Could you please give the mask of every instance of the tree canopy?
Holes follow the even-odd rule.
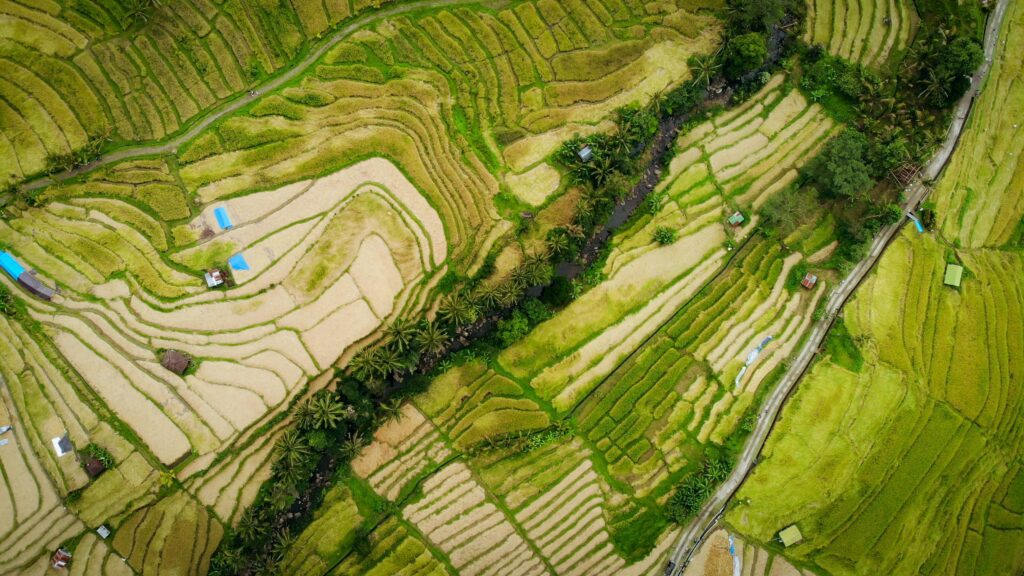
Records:
[[[767,47],[763,33],[751,32],[732,38],[727,45],[723,57],[725,74],[730,78],[734,79],[739,78],[763,66],[767,59]]]
[[[827,197],[855,200],[864,199],[873,184],[866,158],[869,143],[867,137],[857,129],[849,128],[827,144],[819,155],[807,167],[806,174],[814,185]]]

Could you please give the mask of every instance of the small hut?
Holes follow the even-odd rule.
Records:
[[[161,360],[161,365],[170,371],[182,376],[189,367],[191,363],[191,358],[186,354],[177,350],[168,350],[163,353]]]
[[[104,524],[98,527],[96,531],[99,536],[105,540],[112,534],[108,526]]]
[[[743,225],[745,219],[742,213],[736,210],[727,220],[728,224],[734,227],[739,227]]]
[[[63,435],[65,436],[52,438],[51,442],[57,456],[62,457],[73,452],[74,448],[67,434]]]
[[[807,289],[813,289],[816,284],[818,277],[811,273],[807,273],[801,282],[801,286]]]
[[[584,162],[589,162],[593,157],[593,149],[589,146],[585,146],[579,150],[578,155],[580,159]]]
[[[72,558],[72,554],[64,548],[60,548],[55,551],[51,558],[51,564],[54,569],[63,569],[68,566]]]
[[[215,288],[225,283],[225,276],[224,271],[218,268],[214,268],[207,271],[204,276],[208,288]]]
[[[787,527],[780,531],[778,536],[784,546],[788,548],[801,542],[802,540],[802,534],[795,524]]]
[[[106,470],[106,468],[102,461],[88,454],[82,454],[82,464],[85,471],[90,478],[96,478]]]
[[[963,267],[959,265],[950,263],[946,268],[944,278],[944,285],[952,287],[959,288],[961,284],[963,272]]]

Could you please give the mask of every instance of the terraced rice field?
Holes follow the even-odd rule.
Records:
[[[844,314],[851,338],[836,348],[847,351],[820,362],[793,396],[766,447],[765,457],[738,495],[738,502],[726,517],[728,524],[758,543],[768,543],[780,528],[796,523],[805,542],[785,550],[786,556],[834,574],[875,573],[1009,574],[1024,569],[1024,470],[1021,465],[1022,366],[1024,362],[1024,263],[1018,247],[1003,245],[1006,228],[976,214],[979,206],[1001,206],[1013,212],[1021,196],[1011,177],[1015,165],[997,144],[1014,141],[1013,125],[1024,118],[1012,104],[1000,112],[999,88],[1020,87],[1019,59],[1002,50],[980,101],[987,103],[973,119],[935,193],[942,227],[934,234],[920,235],[908,228],[888,250],[875,273],[862,286]],[[968,271],[959,289],[942,285],[946,264],[956,258]],[[1024,11],[1019,5],[1010,8],[1004,30],[1020,28]],[[1008,159],[993,178],[992,154]],[[962,187],[970,182],[979,187],[966,194]]]
[[[126,3],[109,0],[30,2],[9,0],[0,9],[4,43],[0,47],[0,117],[3,128],[0,143],[0,185],[42,171],[48,158],[81,149],[90,138],[108,137],[117,142],[154,141],[179,131],[209,108],[256,84],[263,76],[287,66],[331,27],[367,11],[369,3],[295,1],[286,3],[211,2],[203,0],[155,4],[144,21],[134,21]]]
[[[784,253],[779,243],[751,236],[752,225],[734,230],[723,222],[739,206],[749,211],[795,180],[797,169],[838,129],[818,108],[807,102],[778,76],[745,105],[718,116],[679,138],[679,153],[659,189],[664,198],[661,209],[616,234],[604,281],[487,364],[477,359],[450,369],[403,409],[401,417],[378,430],[372,442],[353,463],[353,472],[379,497],[396,504],[400,511],[386,521],[421,536],[415,541],[459,574],[648,574],[658,570],[675,537],[658,505],[681,477],[698,466],[703,451],[725,442],[739,427],[757,393],[799,341],[828,280],[812,292],[791,292],[783,287],[792,267],[830,244],[831,226],[800,230],[785,241],[807,251]],[[527,450],[516,437],[545,437],[554,422],[571,417],[573,427]],[[667,225],[680,231],[678,243],[659,248],[650,237],[654,228]],[[774,337],[741,377],[739,373],[750,351],[770,335]]]
[[[18,320],[0,316],[1,423],[16,426],[0,455],[4,470],[0,510],[0,573],[41,571],[52,548],[79,534],[74,574],[202,574],[225,530],[236,523],[270,474],[274,443],[289,423],[281,418],[290,404],[326,385],[334,368],[375,337],[381,324],[432,308],[445,273],[473,274],[511,227],[494,206],[503,191],[537,207],[562,194],[566,185],[547,157],[568,136],[610,129],[609,114],[624,103],[643,102],[689,78],[687,58],[716,48],[722,28],[703,2],[538,2],[518,1],[494,10],[445,4],[384,19],[371,19],[336,44],[301,77],[217,122],[171,154],[114,163],[42,192],[37,207],[14,201],[0,221],[0,245],[59,291],[51,303],[28,297],[4,275],[2,282],[25,302]],[[266,3],[188,1],[154,7],[147,20],[133,23],[119,2],[11,2],[0,4],[0,126],[0,182],[15,182],[40,171],[50,158],[73,152],[101,137],[119,145],[166,139],[266,77],[295,63],[320,36],[382,4],[378,2]],[[353,480],[297,542],[305,556],[288,560],[292,573],[393,573],[389,567],[408,564],[412,574],[501,571],[496,558],[521,565],[524,575],[605,565],[642,572],[659,560],[668,537],[642,561],[617,555],[606,535],[597,557],[562,557],[533,543],[549,529],[532,523],[527,533],[498,496],[476,480],[466,452],[549,427],[559,414],[521,378],[471,363],[445,375],[395,422],[380,430],[354,466]],[[50,439],[66,434],[78,450],[93,442],[110,452],[116,467],[91,481],[73,456],[56,457]],[[194,361],[181,377],[159,365],[166,349],[183,350]],[[230,270],[234,286],[209,291],[201,275],[212,266]],[[402,512],[382,519],[359,498],[371,494]],[[366,528],[369,555],[350,554],[352,530]],[[493,533],[454,529],[445,519],[471,527],[478,519],[491,523]],[[474,487],[450,502],[440,483]],[[92,535],[102,523],[116,531],[106,542]]]
[[[965,247],[997,247],[1020,242],[1024,215],[1024,195],[1019,193],[1024,185],[1024,162],[1021,151],[1024,144],[1024,74],[1019,56],[1024,48],[1024,40],[1016,33],[1021,19],[1014,20],[1012,12],[1006,16],[1010,24],[999,45],[985,86],[974,105],[968,128],[963,135],[960,149],[951,162],[938,186],[936,202],[942,230],[947,239]]]
[[[823,46],[828,52],[868,67],[883,67],[890,57],[906,49],[912,39],[918,25],[919,20],[914,3],[903,0],[808,0],[806,27],[804,38],[806,42]]]

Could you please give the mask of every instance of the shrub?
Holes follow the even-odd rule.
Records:
[[[507,347],[521,339],[530,331],[530,323],[528,317],[521,310],[516,310],[507,318],[499,321],[497,327],[497,334],[503,346]]]
[[[725,75],[732,79],[737,79],[763,66],[767,59],[767,48],[764,35],[755,31],[732,38],[728,43],[723,58]]]
[[[0,312],[8,316],[13,316],[16,314],[17,310],[15,302],[15,297],[7,286],[0,284]]]
[[[661,245],[668,245],[674,243],[678,237],[677,231],[666,226],[660,226],[653,232],[653,237],[656,242]]]
[[[83,454],[100,462],[107,469],[112,469],[116,464],[116,463],[112,455],[104,448],[94,443],[89,443],[82,451]]]
[[[807,167],[806,174],[822,193],[828,197],[855,200],[865,199],[868,191],[873,185],[865,157],[869,144],[865,135],[856,129],[847,128],[836,138],[828,142],[822,151]]]
[[[551,284],[544,289],[541,295],[541,300],[554,308],[560,308],[570,303],[573,298],[573,293],[572,286],[569,280],[562,276],[556,276],[553,280]]]

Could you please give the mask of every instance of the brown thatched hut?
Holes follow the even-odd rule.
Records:
[[[189,367],[192,359],[186,354],[180,351],[174,350],[168,350],[163,353],[161,361],[163,367],[181,376]]]

